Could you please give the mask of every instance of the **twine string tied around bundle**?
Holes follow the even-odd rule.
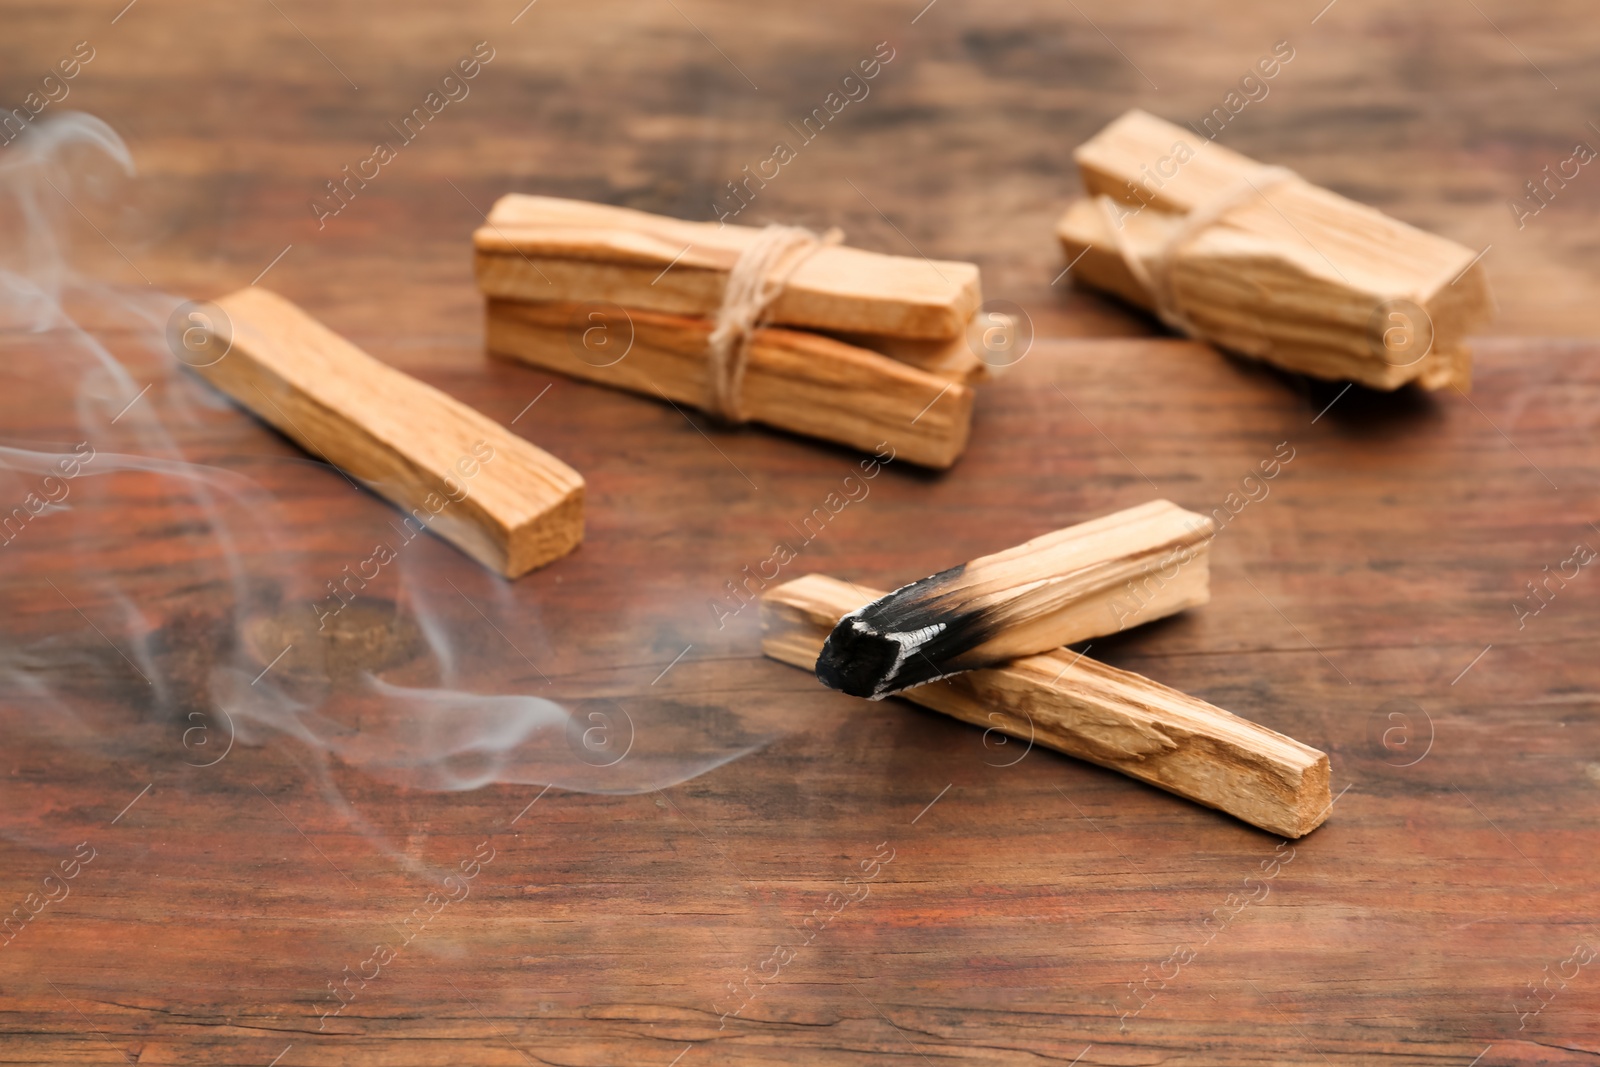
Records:
[[[1258,194],[1264,196],[1267,189],[1299,177],[1292,171],[1283,167],[1263,166],[1218,191],[1189,211],[1149,258],[1141,257],[1130,241],[1116,199],[1103,195],[1097,199],[1109,225],[1115,249],[1134,278],[1149,295],[1156,315],[1169,327],[1190,338],[1200,338],[1200,331],[1178,305],[1172,286],[1172,269],[1178,252],[1203,231],[1218,223],[1223,216]]]
[[[716,314],[708,345],[708,364],[710,388],[710,411],[729,424],[746,422],[741,396],[753,338],[794,271],[819,249],[842,242],[843,232],[834,227],[820,236],[803,227],[770,225],[740,254],[728,276],[721,305]]]

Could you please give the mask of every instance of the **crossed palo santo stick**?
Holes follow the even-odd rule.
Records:
[[[822,575],[809,575],[768,591],[762,600],[763,652],[776,660],[815,671],[823,682],[872,699],[895,694],[934,710],[1099,764],[1276,833],[1299,838],[1321,824],[1331,810],[1327,754],[1161,684],[1059,647],[1180,611],[1207,601],[1210,520],[1161,500],[1054,533],[884,594]]]
[[[816,664],[819,681],[853,695],[875,699],[955,673],[997,664],[1121,629],[1130,598],[1136,598],[1141,622],[1162,617],[1208,601],[1208,548],[1214,525],[1210,519],[1160,500],[1054,532],[914,582],[849,613],[831,631]]]

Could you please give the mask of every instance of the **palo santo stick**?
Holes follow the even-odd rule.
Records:
[[[513,578],[571,552],[583,538],[584,479],[572,468],[464,404],[367,355],[280,296],[252,286],[215,301],[229,321],[212,331],[222,345],[232,344],[217,362],[193,368],[213,385],[315,455],[357,477],[420,522],[486,566]]]
[[[985,350],[985,341],[994,335],[1014,341],[1016,316],[996,310],[984,311],[979,310],[961,335],[952,339],[934,341],[867,334],[836,334],[837,338],[850,344],[875,351],[954,381],[975,384],[1000,375],[1019,357],[1002,348]]]
[[[952,674],[988,666],[1120,630],[1133,621],[1150,621],[1208,601],[1208,545],[1214,529],[1212,520],[1161,499],[1048,534],[908,584],[840,619],[814,665],[822,683],[850,694],[875,699]]]
[[[1394,219],[1295,177],[1274,181],[1252,160],[1139,110],[1128,112],[1074,152],[1088,193],[1119,201],[1115,224],[1097,202],[1075,203],[1058,223],[1058,234],[1080,280],[1153,310],[1159,302],[1129,270],[1118,247],[1120,238],[1150,273],[1157,273],[1163,243],[1193,210],[1204,212],[1233,189],[1245,195],[1171,251],[1168,300],[1205,338],[1231,350],[1318,377],[1349,380],[1387,390],[1413,380],[1428,388],[1469,384],[1468,334],[1488,320],[1491,305],[1484,271],[1472,250]]]
[[[966,446],[974,394],[969,387],[836,340],[799,331],[767,328],[754,332],[740,402],[750,421],[871,451],[887,440],[900,457],[925,467],[944,468],[953,464]],[[540,304],[489,300],[485,343],[490,353],[614,387],[701,407],[709,405],[710,380],[705,352],[711,325],[709,320],[637,310],[606,326],[618,356],[599,356],[584,345],[587,304]]]
[[[727,277],[737,258],[761,234],[759,228],[680,220],[629,209],[570,200],[513,194],[502,197],[474,235],[476,273],[481,290],[490,297],[527,301],[607,301],[629,308],[703,317],[713,316],[721,305]],[[768,310],[768,322],[825,331],[864,333],[935,340],[958,337],[982,300],[975,264],[888,255],[841,246],[820,248],[796,268]]]
[[[1098,764],[1287,837],[1299,838],[1321,824],[1331,809],[1329,760],[1323,752],[1143,677],[1060,649],[914,688],[898,694],[924,707]],[[821,575],[808,575],[768,591],[762,596],[763,652],[772,659],[809,669],[837,620],[880,594]]]
[[[964,335],[951,339],[934,341],[896,338],[867,334],[838,334],[836,339],[857,347],[873,351],[947,380],[967,384],[977,384],[991,376],[988,366],[972,349]]]

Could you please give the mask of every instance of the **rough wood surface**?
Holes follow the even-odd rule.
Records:
[[[726,279],[739,255],[761,232],[749,226],[679,220],[614,206],[511,193],[499,199],[474,238],[478,284],[491,297],[529,301],[610,301],[627,308],[709,317],[721,306]],[[935,340],[957,338],[982,300],[978,270],[973,264],[884,254],[838,245],[819,248],[796,268],[770,306],[767,320],[777,325]]]
[[[1327,292],[1314,293],[1315,285],[1285,284],[1276,242],[1261,242],[1234,232],[1214,228],[1185,243],[1175,259],[1172,277],[1186,313],[1212,341],[1232,351],[1328,380],[1351,380],[1373,389],[1392,390],[1414,380],[1426,388],[1470,387],[1472,355],[1464,341],[1450,342],[1432,332],[1432,320],[1416,301],[1401,301],[1385,314],[1372,300],[1351,304],[1343,327],[1329,331],[1306,320],[1325,304]],[[1096,201],[1082,200],[1073,203],[1058,222],[1057,234],[1079,280],[1152,312],[1155,303],[1120,254],[1112,222]],[[1122,240],[1148,264],[1154,263],[1168,237],[1180,224],[1177,216],[1151,211],[1123,219]]]
[[[209,351],[190,365],[206,380],[318,458],[337,465],[398,506],[405,526],[429,529],[504,576],[514,578],[570,553],[582,541],[584,481],[571,467],[460,402],[367,355],[275,293],[252,286],[216,300],[226,320],[209,319],[222,354],[213,359]]]
[[[1590,564],[1520,629],[1513,608],[1594,536],[1600,347],[1552,335],[1600,334],[1600,174],[1591,166],[1520,230],[1505,202],[1569,156],[1600,99],[1600,24],[1588,4],[1427,4],[1319,3],[935,3],[815,3],[534,4],[485,0],[385,6],[137,2],[59,0],[7,7],[0,84],[13,107],[85,36],[98,52],[59,105],[103,116],[127,138],[140,177],[113,201],[61,186],[105,238],[47,186],[38,191],[71,232],[70,261],[91,274],[201,298],[262,280],[386,363],[401,367],[562,457],[589,482],[584,549],[509,586],[445,543],[415,542],[456,583],[427,589],[485,685],[540,694],[545,682],[476,612],[506,588],[505,635],[579,701],[603,691],[698,722],[765,704],[785,728],[763,749],[655,794],[579,795],[518,784],[442,793],[403,788],[333,760],[331,797],[301,748],[283,739],[243,741],[209,771],[188,717],[155,711],[149,685],[42,579],[46,575],[130,655],[118,605],[81,594],[91,569],[43,523],[84,521],[122,567],[159,574],[175,555],[157,489],[125,474],[114,509],[52,514],[4,549],[4,654],[42,643],[57,656],[29,668],[107,691],[116,744],[62,749],[32,732],[66,720],[11,686],[0,787],[0,913],[8,914],[86,838],[101,855],[0,954],[0,1060],[22,1063],[340,1067],[572,1064],[981,1067],[1373,1067],[1580,1067],[1600,1048],[1600,975],[1573,948],[1597,941],[1600,586]],[[807,543],[792,531],[859,469],[857,454],[774,432],[731,433],[661,403],[485,357],[468,237],[497,196],[515,188],[710,220],[712,199],[887,35],[900,53],[737,221],[840,225],[859,247],[980,263],[986,292],[1024,306],[1040,338],[1027,358],[978,396],[969,452],[944,476],[893,463]],[[1336,806],[1325,826],[1294,844],[1102,768],[912,706],[863,705],[761,655],[753,605],[717,624],[706,605],[787,537],[802,553],[790,570],[912,578],[1040,530],[1157,496],[1230,515],[1212,548],[1212,603],[1088,651],[1330,752]],[[1220,140],[1478,251],[1501,307],[1475,348],[1474,393],[1346,392],[1178,340],[1065,276],[1052,226],[1079,183],[1070,151],[1130,106],[1197,120],[1285,35],[1300,54]],[[207,460],[261,480],[320,579],[367,551],[352,535],[369,514],[393,514],[253,420],[206,407]],[[323,230],[307,205],[484,37],[497,58]],[[321,1033],[313,1006],[426,898],[487,833],[500,855],[342,1017]],[[726,983],[760,988],[762,964],[886,840],[896,858],[737,1018]],[[229,600],[213,582],[163,581],[148,610],[171,649],[196,649]],[[0,364],[6,441],[71,443],[9,357]],[[352,671],[387,649],[382,615],[349,632]],[[135,404],[97,448],[124,452],[161,385]],[[1286,439],[1296,456],[1271,483],[1241,482]],[[5,333],[54,360],[70,331]],[[108,420],[139,393],[140,381],[95,391]],[[132,336],[99,335],[124,360],[144,349]],[[297,669],[298,645],[255,688]]]
[[[740,404],[750,421],[872,452],[886,442],[902,459],[924,466],[943,469],[955,463],[967,445],[974,394],[970,386],[855,346],[804,331],[762,327],[753,335]],[[702,408],[710,406],[710,380],[705,353],[711,326],[705,319],[586,303],[526,303],[493,299],[488,302],[485,345],[491,354],[652,397]]]
[[[832,335],[847,343],[871,350],[937,375],[968,384],[977,384],[1004,370],[1007,352],[990,353],[983,347],[981,333],[975,344],[970,335],[976,322],[980,331],[983,324],[976,318],[968,323],[968,331],[950,339],[928,340],[846,332]]]
[[[1491,304],[1483,267],[1474,250],[1418,229],[1296,177],[1268,185],[1260,164],[1186,129],[1134,109],[1074,151],[1088,195],[1118,202],[1109,213],[1093,200],[1070,207],[1056,228],[1076,277],[1150,309],[1159,304],[1123,262],[1119,240],[1157,277],[1157,263],[1168,257],[1167,300],[1206,337],[1229,349],[1315,376],[1391,389],[1413,380],[1430,389],[1470,383],[1470,361],[1465,339],[1489,321]],[[1169,250],[1165,246],[1186,215],[1240,189],[1240,182],[1251,183],[1218,218]]]
[[[901,587],[839,620],[815,665],[820,680],[851,695],[876,698],[941,676],[993,665],[1150,622],[1208,601],[1208,548],[1216,529],[1213,520],[1160,499],[1035,537],[1022,544],[980,557]]]
[[[1327,754],[1139,675],[1108,666],[1068,649],[1059,649],[908,689],[896,695],[956,718],[1081,758],[1230,814],[1269,831],[1297,839],[1319,826],[1331,811]],[[841,618],[884,594],[822,575],[807,575],[766,592],[762,599],[762,649],[767,656],[803,669],[812,669],[827,637]]]

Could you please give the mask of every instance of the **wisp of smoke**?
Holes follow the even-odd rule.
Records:
[[[525,650],[548,654],[558,646],[532,591],[502,582],[427,534],[407,541],[390,506],[327,465],[297,456],[273,433],[211,391],[168,350],[167,323],[182,299],[152,289],[102,284],[71,269],[66,229],[132,177],[134,160],[112,128],[92,116],[68,112],[33,127],[0,158],[0,281],[0,573],[9,609],[0,618],[0,730],[27,758],[85,786],[136,765],[141,775],[220,774],[251,756],[253,766],[296,765],[351,821],[364,825],[341,782],[355,773],[400,789],[457,791],[510,782],[596,792],[640,792],[682,782],[762,745],[773,733],[683,693],[697,684],[690,666],[677,669],[683,685],[648,688],[638,676],[548,678]],[[312,609],[379,543],[393,546],[395,560],[335,614]],[[0,821],[0,832],[29,843],[59,836],[14,818]]]

